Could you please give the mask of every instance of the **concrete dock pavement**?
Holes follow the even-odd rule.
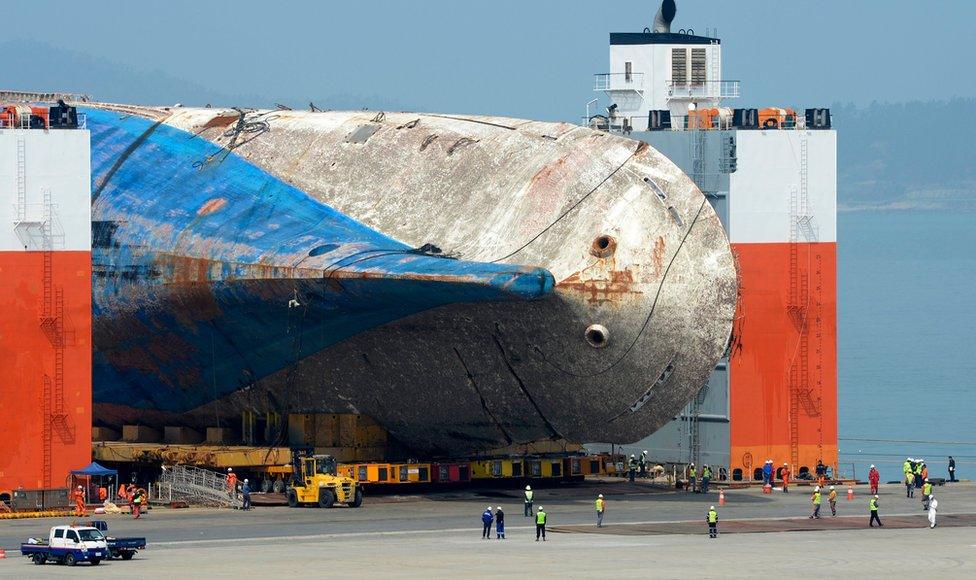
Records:
[[[858,493],[856,501],[840,500],[838,517],[808,521],[809,498],[807,493],[762,495],[759,489],[728,491],[729,505],[720,508],[719,539],[708,540],[704,516],[707,505],[718,504],[717,496],[619,487],[587,483],[576,487],[538,490],[537,501],[550,515],[549,542],[535,544],[532,520],[522,517],[519,490],[470,490],[413,497],[372,498],[362,509],[260,508],[247,512],[201,509],[176,510],[156,509],[144,520],[107,516],[113,535],[146,535],[151,547],[129,562],[105,562],[98,568],[100,578],[170,575],[249,578],[259,574],[349,574],[357,577],[526,576],[617,576],[642,573],[668,577],[753,577],[758,567],[809,571],[823,577],[857,574],[898,574],[909,568],[944,578],[976,576],[976,488],[969,483],[936,488],[940,503],[940,527],[928,529],[919,500],[907,500],[901,486],[883,486],[880,494],[883,529],[868,529],[867,493]],[[0,521],[0,545],[8,550],[8,558],[0,561],[0,577],[75,575],[82,571],[54,565],[36,566],[18,555],[17,547],[26,537],[46,534],[48,527],[65,521],[51,519]],[[482,541],[480,515],[486,505],[501,505],[507,513],[507,540]],[[597,492],[607,495],[606,529],[596,530],[593,503]]]

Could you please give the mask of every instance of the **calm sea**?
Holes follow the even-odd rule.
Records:
[[[857,475],[863,479],[871,462],[881,470],[883,481],[900,478],[905,456],[923,457],[935,476],[946,476],[947,455],[955,456],[958,476],[976,479],[976,263],[976,212],[904,211],[847,211],[838,215],[838,311],[840,464],[856,464]]]

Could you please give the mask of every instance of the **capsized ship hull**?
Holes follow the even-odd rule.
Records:
[[[422,454],[457,455],[554,437],[577,441],[635,441],[668,421],[700,389],[728,342],[735,307],[736,273],[728,241],[714,212],[692,181],[648,145],[567,124],[411,113],[254,111],[90,105],[86,111],[92,137],[95,420],[97,424],[141,423],[206,425],[237,417],[241,410],[364,413],[379,421],[401,445]]]

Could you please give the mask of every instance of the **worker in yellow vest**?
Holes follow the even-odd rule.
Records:
[[[709,509],[706,516],[706,521],[708,525],[709,535],[710,538],[717,538],[717,527],[718,515],[713,504]]]
[[[932,495],[933,486],[928,479],[925,479],[922,489],[922,497],[923,511],[928,511],[929,507],[930,496]]]
[[[605,502],[603,494],[599,494],[596,500],[595,505],[597,520],[597,527],[602,527],[603,520],[605,508]]]
[[[822,501],[821,491],[818,485],[815,489],[811,499],[813,506],[813,512],[809,518],[810,519],[821,519],[819,514]]]
[[[524,517],[532,517],[533,501],[534,493],[530,486],[526,485],[524,493]]]
[[[830,508],[832,513],[832,517],[835,517],[837,514],[836,510],[837,498],[837,493],[834,486],[830,486],[828,496],[828,500]]]
[[[687,489],[688,491],[697,492],[696,485],[696,478],[697,472],[694,463],[690,463],[689,470],[689,485]]]
[[[879,504],[878,502],[879,496],[875,495],[869,500],[870,519],[869,523],[870,527],[874,527],[874,523],[876,520],[879,526],[884,527],[878,515],[878,508]]]
[[[546,541],[546,530],[547,514],[542,506],[540,506],[536,514],[536,541],[539,541],[541,534],[542,541]]]

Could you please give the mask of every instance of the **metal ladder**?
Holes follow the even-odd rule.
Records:
[[[801,409],[809,417],[819,417],[821,413],[820,402],[813,399],[809,378],[809,285],[809,272],[799,270],[799,244],[817,241],[817,233],[810,207],[808,185],[808,160],[809,154],[806,130],[798,132],[800,138],[799,187],[790,188],[789,276],[789,300],[787,308],[790,319],[799,334],[796,355],[791,361],[788,373],[789,393],[789,416],[791,465],[797,466],[799,462],[799,421]]]
[[[712,98],[721,99],[721,65],[719,57],[719,49],[720,45],[717,40],[712,40],[710,48],[710,75],[708,79],[709,94]],[[710,31],[712,35],[717,36],[717,29]]]
[[[26,145],[23,136],[18,136],[16,142],[16,167],[17,205],[16,209],[17,213],[15,226],[26,220],[27,216],[26,193]]]
[[[242,502],[235,491],[233,499],[227,489],[227,477],[223,474],[206,469],[183,465],[175,465],[164,470],[158,482],[158,488],[161,494],[168,493],[170,498],[183,500],[196,505],[203,505],[215,507],[242,507]]]

